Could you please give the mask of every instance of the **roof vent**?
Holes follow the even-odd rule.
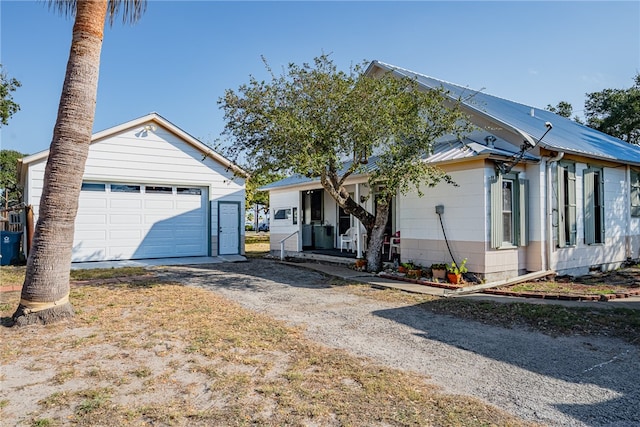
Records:
[[[494,135],[489,135],[484,138],[484,139],[486,143],[489,148],[494,148],[494,142],[496,141],[496,137],[492,136]]]
[[[534,108],[531,108],[530,112],[530,116],[532,117],[535,117],[535,112]]]

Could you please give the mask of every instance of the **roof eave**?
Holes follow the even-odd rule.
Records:
[[[115,134],[146,123],[153,122],[169,130],[200,151],[205,157],[209,157],[221,164],[238,176],[245,178],[250,177],[249,173],[233,163],[233,162],[216,152],[193,136],[172,123],[157,113],[153,112],[146,115],[115,126],[92,134],[90,145]],[[50,150],[49,149],[27,156],[19,160],[18,178],[21,183],[29,164],[47,158]]]

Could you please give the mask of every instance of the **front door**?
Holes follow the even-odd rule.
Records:
[[[240,254],[240,202],[219,202],[218,208],[219,207],[218,250],[219,255],[233,255]]]

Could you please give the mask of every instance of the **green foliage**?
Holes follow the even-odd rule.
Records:
[[[12,92],[13,92],[22,85],[17,79],[8,77],[7,74],[2,71],[2,64],[0,64],[0,126],[6,126],[10,117],[18,111],[20,110],[20,106],[15,102],[13,101]]]
[[[570,118],[573,113],[573,108],[571,103],[564,101],[560,101],[555,107],[550,104],[547,105],[546,110],[547,110],[558,115],[566,118]],[[577,115],[573,117],[574,122],[583,123]]]
[[[264,191],[259,191],[258,189],[265,185],[278,180],[284,177],[284,175],[262,168],[253,170],[250,174],[250,176],[246,181],[246,189],[245,187],[246,194],[245,201],[248,208],[257,204],[262,205],[268,210],[269,205],[269,199],[268,192]]]
[[[447,271],[451,273],[458,274],[463,274],[467,272],[468,272],[468,270],[466,266],[467,260],[467,258],[464,258],[460,264],[458,266],[454,260],[450,265],[447,265]]]
[[[17,160],[25,156],[26,155],[14,150],[0,150],[0,189],[2,189],[1,199],[2,201],[2,206],[4,206],[6,194],[4,189],[8,189],[9,191],[8,197],[9,205],[16,204],[20,202],[22,198],[22,190],[18,183],[17,170]]]
[[[587,99],[585,103],[585,115],[587,119],[587,125],[598,130],[633,144],[640,144],[640,72],[634,77],[635,85],[628,89],[607,89],[597,92],[587,94]]]
[[[224,135],[233,143],[226,154],[233,159],[243,157],[249,161],[249,170],[268,170],[278,174],[299,174],[307,177],[319,178],[323,187],[345,211],[357,217],[370,232],[377,222],[384,229],[391,199],[399,192],[405,193],[414,188],[421,194],[421,186],[433,186],[442,181],[452,183],[451,179],[440,169],[421,161],[431,153],[433,141],[446,134],[460,135],[468,130],[468,122],[458,107],[459,101],[452,101],[443,90],[422,91],[415,80],[395,77],[391,72],[373,77],[365,74],[367,62],[353,66],[349,72],[339,71],[326,54],[314,59],[314,64],[289,64],[282,75],[275,75],[265,60],[265,65],[271,76],[271,81],[260,81],[251,76],[248,84],[242,85],[237,91],[227,90],[219,101],[226,121]],[[347,178],[358,173],[368,173],[370,186],[384,182],[376,196],[379,208],[386,209],[385,215],[369,213],[353,200],[344,185]],[[367,165],[371,159],[376,165],[375,171],[367,171]]]

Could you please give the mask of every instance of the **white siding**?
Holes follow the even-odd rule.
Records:
[[[280,241],[296,231],[301,229],[300,192],[299,188],[294,190],[276,190],[270,191],[270,249],[273,250],[280,250]],[[293,209],[298,208],[298,224],[293,224],[292,220],[276,220],[274,214],[275,210],[282,209]],[[285,245],[285,251],[301,251],[301,233],[286,240]]]
[[[398,223],[401,233],[401,261],[411,260],[427,267],[433,263],[452,262],[445,240],[445,232],[452,252],[458,261],[467,258],[470,271],[483,271],[485,261],[485,237],[488,232],[486,220],[485,179],[485,169],[481,167],[448,172],[458,187],[442,183],[433,188],[424,188],[422,198],[415,192],[398,197]],[[444,234],[438,214],[434,211],[437,205],[444,205],[442,220],[444,227]]]
[[[136,126],[93,142],[90,147],[85,169],[83,180],[96,182],[117,183],[182,185],[192,187],[203,187],[207,189],[210,205],[210,227],[211,255],[217,255],[217,202],[221,200],[241,202],[241,212],[244,212],[244,178],[236,177],[223,165],[217,161],[205,156],[203,152],[162,126],[157,126],[155,131],[140,132],[142,126]],[[29,163],[26,177],[27,201],[34,209],[34,219],[37,221],[46,162],[46,158]],[[244,227],[239,231],[244,237]]]
[[[551,267],[564,274],[582,275],[587,273],[590,267],[616,268],[626,260],[626,245],[627,223],[630,219],[628,197],[629,187],[625,168],[603,168],[604,187],[605,229],[605,244],[584,245],[584,206],[583,173],[588,165],[581,163],[576,163],[577,222],[577,243],[575,247],[559,248],[554,248]]]

